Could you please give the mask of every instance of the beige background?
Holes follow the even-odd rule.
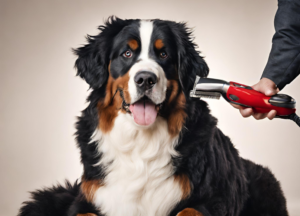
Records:
[[[86,105],[84,100],[88,94],[88,86],[76,76],[73,67],[75,58],[69,49],[77,47],[84,43],[85,34],[97,34],[96,28],[110,15],[116,15],[122,18],[158,18],[179,21],[187,21],[189,26],[194,28],[195,40],[211,68],[210,76],[251,85],[258,81],[267,60],[271,45],[271,39],[274,32],[273,21],[277,5],[277,0],[245,0],[153,1],[117,1],[73,0],[68,1],[50,0],[46,1],[36,0],[17,1],[13,0],[0,0],[0,7],[0,120],[0,216],[16,215],[21,203],[29,198],[28,192],[46,186],[50,186],[58,182],[62,183],[66,179],[73,181],[81,176],[82,170],[79,158],[79,152],[73,139],[75,118]],[[242,156],[264,165],[270,167],[280,181],[288,201],[288,207],[292,216],[300,216],[300,188],[299,155],[300,149],[299,136],[300,130],[293,122],[284,120],[267,120],[257,121],[252,118],[243,119],[235,109],[222,99],[209,101],[212,112],[219,120],[219,127],[230,137]],[[299,77],[290,85],[285,88],[283,92],[291,95],[300,102]],[[297,106],[300,115],[300,103]]]

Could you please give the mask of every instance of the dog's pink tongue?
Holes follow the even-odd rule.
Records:
[[[148,101],[144,102],[145,101],[140,101],[132,105],[130,105],[130,111],[131,111],[135,122],[140,125],[149,125],[153,123],[156,119],[157,115],[157,111],[154,104]]]

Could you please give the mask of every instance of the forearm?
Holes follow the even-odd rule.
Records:
[[[273,38],[272,43],[272,48],[267,64],[265,68],[262,76],[270,79],[277,85],[280,90],[287,84],[288,84],[298,76],[300,72],[300,0],[278,0],[278,9],[275,18],[275,28],[276,32]]]

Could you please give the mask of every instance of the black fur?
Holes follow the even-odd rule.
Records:
[[[217,120],[211,116],[207,105],[204,101],[191,99],[188,95],[197,74],[205,78],[208,74],[208,67],[195,48],[190,35],[190,31],[184,23],[177,23],[169,21],[154,20],[154,25],[161,30],[156,33],[162,36],[169,35],[172,46],[177,51],[175,56],[173,50],[166,50],[171,55],[170,62],[160,62],[161,66],[167,71],[169,67],[177,68],[181,86],[186,96],[186,112],[188,117],[180,134],[180,138],[176,149],[182,157],[173,159],[176,174],[184,174],[188,176],[192,186],[192,193],[189,198],[180,202],[169,215],[174,216],[183,209],[189,207],[194,208],[207,216],[287,216],[286,202],[278,182],[268,169],[241,158],[228,137],[223,134],[217,127]],[[77,131],[77,142],[81,152],[81,160],[84,166],[84,178],[88,180],[105,178],[104,168],[92,166],[100,159],[101,155],[96,154],[97,143],[87,145],[98,124],[97,102],[105,97],[105,86],[108,76],[108,64],[112,60],[115,68],[114,77],[120,76],[127,71],[116,70],[121,65],[120,53],[114,54],[113,47],[122,46],[122,38],[113,39],[121,31],[128,31],[129,25],[134,24],[130,27],[133,31],[138,20],[123,20],[116,18],[110,18],[105,25],[99,27],[101,33],[96,36],[88,36],[88,45],[75,50],[78,58],[75,64],[79,75],[94,89],[88,99],[89,105],[83,112],[76,125]],[[33,201],[25,202],[20,211],[20,216],[43,216],[62,215],[75,216],[79,213],[93,213],[101,215],[99,210],[85,200],[80,191],[80,184],[76,183],[72,186],[68,182],[65,189],[60,186],[50,189],[33,193]],[[131,62],[127,65],[130,69]]]
[[[67,181],[65,187],[59,185],[55,187],[42,190],[39,190],[35,192],[31,193],[33,201],[24,202],[24,206],[21,209],[22,215],[38,216],[43,215],[54,215],[61,216],[66,215],[69,208],[79,192],[80,186],[76,181],[73,186]]]
[[[94,89],[100,88],[106,81],[108,77],[108,67],[110,54],[115,36],[126,26],[133,22],[135,20],[122,20],[118,18],[111,17],[111,19],[108,19],[106,23],[98,28],[102,33],[96,36],[92,36],[88,35],[87,38],[88,43],[86,46],[73,50],[78,57],[75,63],[75,67],[77,68],[77,74],[82,78]]]
[[[176,42],[177,52],[176,50],[177,55],[178,69],[179,79],[184,92],[187,98],[189,98],[189,93],[193,86],[195,79],[196,75],[201,77],[205,77],[208,75],[209,69],[206,63],[200,55],[199,56],[200,52],[195,49],[197,46],[193,42],[191,35],[192,34],[191,30],[187,28],[185,23],[177,23],[170,21],[165,21],[157,20],[153,22],[158,25],[161,23],[165,23],[171,31]]]

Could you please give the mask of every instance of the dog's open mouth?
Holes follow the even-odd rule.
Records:
[[[144,97],[142,98],[133,104],[130,104],[129,109],[131,112],[135,122],[136,123],[139,125],[142,125],[147,126],[153,124],[155,121],[159,110],[159,106],[155,104],[149,99],[146,97]]]
[[[121,96],[123,100],[122,107],[126,112],[131,114],[132,115],[135,122],[139,125],[148,126],[154,123],[156,119],[160,109],[162,106],[162,104],[157,104],[153,103],[153,101],[146,96],[143,97],[134,103],[132,104],[128,104],[126,103],[122,93],[124,92],[120,91]]]

